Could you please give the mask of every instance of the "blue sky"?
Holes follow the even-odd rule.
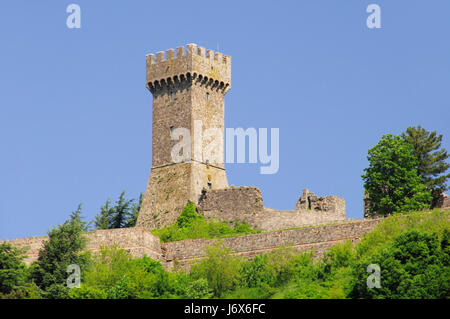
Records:
[[[449,1],[380,1],[345,0],[289,1],[60,1],[32,1],[5,0],[0,2],[0,239],[45,235],[51,227],[65,221],[80,202],[84,203],[84,214],[90,221],[109,196],[115,200],[124,189],[129,197],[135,198],[145,189],[151,166],[151,143],[152,97],[145,87],[145,55],[191,43],[232,55],[232,88],[226,96],[225,126],[230,127],[280,128],[280,170],[274,175],[259,175],[260,164],[226,164],[229,184],[257,186],[262,190],[265,206],[281,209],[293,209],[302,189],[307,188],[321,196],[334,194],[346,198],[348,217],[362,217],[362,173],[367,164],[367,151],[386,133],[399,134],[409,126],[418,125],[444,134],[443,148],[450,149],[450,80]],[[382,29],[368,29],[366,8],[371,2],[381,6]],[[68,29],[66,8],[71,2],[81,6],[81,29]]]

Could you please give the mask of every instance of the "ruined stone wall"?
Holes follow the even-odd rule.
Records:
[[[239,186],[241,187],[231,187],[223,189],[207,191],[203,196],[198,206],[199,212],[207,218],[216,219],[220,221],[246,221],[251,225],[256,226],[255,220],[259,214],[263,212],[264,208],[261,193],[259,189],[255,187]]]
[[[161,248],[159,238],[141,228],[135,227],[137,228],[125,228],[102,230],[97,230],[91,233],[84,234],[88,240],[87,245],[88,250],[95,252],[100,250],[101,246],[110,247],[116,244],[130,253],[134,257],[138,258],[146,255],[157,260],[161,260]],[[43,247],[44,243],[49,239],[46,235],[41,237],[35,237],[25,238],[7,241],[17,247],[27,249],[26,253],[27,257],[24,261],[28,264],[38,259],[39,250]]]
[[[246,257],[252,257],[258,254],[265,253],[282,246],[289,246],[294,248],[298,251],[304,251],[313,249],[316,257],[322,256],[329,247],[347,240],[357,241],[365,234],[371,231],[380,220],[372,219],[374,220],[358,220],[346,222],[334,225],[328,225],[256,234],[244,236],[210,240],[198,239],[173,242],[162,244],[162,248],[167,268],[177,267],[181,266],[188,269],[192,263],[206,254],[206,247],[213,245],[216,241],[223,241],[224,245],[232,248],[233,253]]]
[[[43,246],[44,242],[48,240],[48,236],[42,236],[40,237],[33,237],[23,238],[12,240],[7,240],[4,242],[10,243],[16,247],[26,249],[26,257],[24,260],[25,263],[28,264],[32,263],[33,261],[37,260],[39,251]]]
[[[255,226],[260,229],[273,231],[274,230],[287,229],[291,228],[324,224],[335,222],[345,221],[346,219],[345,215],[338,214],[334,212],[327,212],[307,210],[275,210],[267,208],[255,218],[253,222]]]
[[[199,204],[199,213],[204,215],[207,218],[216,219],[220,221],[245,221],[255,228],[265,230],[276,230],[342,221],[346,219],[345,214],[345,200],[336,196],[332,196],[317,198],[311,202],[311,208],[307,205],[297,203],[297,210],[276,210],[264,207],[260,190],[255,187],[240,186],[217,190],[207,191]]]
[[[442,193],[438,200],[436,207],[439,208],[450,208],[450,196],[444,193]]]
[[[218,241],[223,241],[225,245],[232,248],[233,253],[250,258],[258,254],[265,253],[282,246],[290,246],[299,251],[304,251],[312,249],[317,257],[322,255],[330,247],[345,240],[357,241],[365,234],[373,229],[380,219],[362,220],[357,220],[342,222],[338,224],[318,226],[264,233],[210,240],[198,239],[166,243],[160,243],[159,238],[141,228],[128,228],[104,230],[98,230],[85,235],[89,240],[87,248],[95,253],[103,246],[110,247],[116,244],[127,251],[135,258],[139,258],[145,255],[162,262],[167,269],[182,266],[188,269],[194,260],[205,256],[207,247],[212,245]],[[31,263],[37,259],[39,250],[48,238],[45,236],[13,240],[9,242],[18,247],[29,247],[25,263]]]
[[[303,189],[302,195],[296,204],[296,210],[302,211],[304,210],[320,212],[325,212],[334,213],[345,218],[345,200],[335,195],[323,197],[318,197],[307,189]]]

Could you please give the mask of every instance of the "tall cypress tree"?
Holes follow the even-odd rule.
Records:
[[[414,127],[408,127],[406,131],[400,136],[407,142],[412,145],[414,155],[418,161],[417,174],[421,176],[422,182],[432,194],[433,198],[431,205],[434,208],[441,193],[447,190],[446,182],[450,175],[445,173],[450,166],[446,161],[450,156],[444,148],[441,148],[442,138],[442,134],[437,135],[436,131],[429,132],[420,126]]]

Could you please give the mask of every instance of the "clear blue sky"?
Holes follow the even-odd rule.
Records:
[[[367,151],[386,133],[398,134],[413,124],[444,134],[443,146],[450,150],[450,40],[450,0],[390,1],[373,0],[259,1],[33,1],[3,0],[0,7],[0,239],[45,235],[50,228],[65,221],[80,202],[84,203],[84,214],[90,221],[108,197],[116,199],[123,189],[133,199],[145,189],[151,166],[151,143],[152,97],[145,87],[145,55],[191,43],[232,55],[232,88],[226,96],[225,127],[280,127],[280,169],[276,175],[259,175],[259,164],[226,164],[229,184],[257,186],[262,190],[265,206],[281,209],[293,209],[302,189],[308,188],[319,196],[334,194],[346,198],[348,217],[362,217],[362,173],[367,164]],[[366,8],[371,2],[381,6],[382,29],[368,29]],[[68,29],[66,8],[72,2],[81,6],[81,29]]]

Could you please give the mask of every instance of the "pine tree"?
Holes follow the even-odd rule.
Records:
[[[77,208],[77,210],[71,213],[70,216],[70,221],[73,223],[78,223],[83,231],[88,231],[89,225],[88,223],[83,221],[84,217],[82,217],[82,203],[80,203]]]
[[[109,229],[110,227],[110,216],[112,215],[113,211],[110,205],[111,202],[109,198],[108,198],[105,204],[106,205],[101,206],[101,210],[99,214],[95,217],[94,224],[96,229]]]
[[[113,213],[112,213],[110,222],[111,228],[121,228],[125,227],[128,220],[131,214],[130,209],[131,211],[131,207],[133,200],[129,200],[125,198],[125,191],[123,191],[120,196],[115,205],[113,208]]]
[[[81,221],[81,204],[78,208],[65,223],[54,228],[48,233],[49,240],[45,242],[44,247],[40,250],[38,259],[34,264],[32,268],[32,276],[34,281],[44,292],[44,296],[48,298],[67,298],[68,294],[68,289],[66,286],[66,282],[68,275],[67,270],[67,266],[74,264],[78,265],[83,270],[87,266],[88,258],[82,251],[86,246],[86,238],[82,237],[86,225]]]
[[[423,183],[432,194],[433,198],[431,206],[434,207],[441,193],[447,190],[446,182],[450,175],[445,173],[450,166],[445,160],[450,157],[450,156],[444,148],[441,148],[442,134],[437,135],[436,131],[429,132],[420,126],[415,127],[408,127],[406,131],[401,135],[403,139],[413,146],[413,153],[418,160],[417,173],[422,179]]]
[[[14,290],[20,287],[25,285],[27,278],[27,268],[23,262],[25,250],[17,248],[7,242],[2,242],[4,243],[0,243],[0,299],[2,299],[2,294],[9,294]]]
[[[111,204],[111,200],[108,198],[105,205],[101,206],[100,212],[95,216],[94,223],[96,229],[108,229],[130,227],[134,227],[136,223],[139,211],[142,203],[143,197],[142,192],[140,195],[139,202],[137,202],[133,199],[126,199],[125,196],[126,191],[123,191],[113,206]]]
[[[136,202],[133,200],[130,217],[128,219],[126,225],[126,227],[134,227],[136,224],[139,213],[142,203],[144,194],[141,191],[138,202]]]

